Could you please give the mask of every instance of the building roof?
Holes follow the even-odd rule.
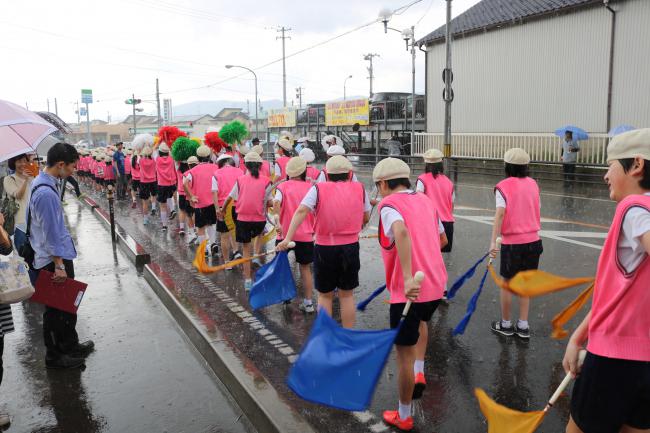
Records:
[[[136,120],[136,125],[145,124],[156,124],[158,119],[157,120],[157,116],[141,115],[136,114],[135,118]],[[129,115],[120,123],[125,123],[131,125],[133,124],[133,115]]]
[[[213,117],[211,115],[207,114],[203,114],[199,115],[174,115],[172,120],[176,123],[177,122],[190,122],[194,123],[206,117],[210,118],[212,121]]]
[[[492,28],[516,24],[521,24],[522,21],[560,12],[596,4],[602,4],[602,0],[483,0],[452,20],[452,26],[453,36],[463,35]],[[437,43],[444,41],[446,30],[445,24],[418,41],[419,45]]]

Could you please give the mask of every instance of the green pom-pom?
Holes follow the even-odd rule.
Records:
[[[227,143],[232,145],[233,144],[241,143],[248,135],[249,133],[245,125],[239,121],[235,120],[225,125],[221,128],[219,132],[219,136]]]
[[[173,159],[178,162],[182,161],[186,161],[190,157],[196,155],[196,151],[199,147],[199,143],[187,137],[181,136],[175,140],[172,146],[171,150],[171,154]]]

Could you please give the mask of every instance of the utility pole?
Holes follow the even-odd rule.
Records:
[[[89,146],[91,146],[92,142],[91,128],[90,124],[89,107],[89,103],[87,102],[85,103],[86,113],[87,137],[88,145]]]
[[[283,106],[285,107],[287,106],[286,89],[286,75],[285,40],[287,39],[291,39],[291,37],[285,35],[286,32],[291,31],[291,28],[286,28],[283,26],[279,29],[277,31],[282,33],[282,36],[275,38],[278,39],[282,39],[282,56],[283,78]]]
[[[368,76],[370,89],[369,92],[369,98],[372,98],[373,94],[373,81],[374,77],[373,70],[373,57],[380,57],[379,54],[373,53],[369,53],[364,55],[364,60],[370,61],[369,62],[369,67],[367,67],[367,69],[369,73],[369,78]]]
[[[446,44],[446,66],[443,72],[443,79],[445,86],[443,94],[443,99],[445,103],[444,134],[444,155],[448,158],[451,156],[452,152],[451,119],[451,114],[452,102],[454,98],[451,84],[453,80],[451,48],[451,37],[452,33],[451,28],[452,0],[447,0],[446,21],[446,36],[445,40]]]
[[[132,94],[132,98],[133,118],[133,128],[134,134],[133,132],[134,138],[137,133],[136,118],[136,109],[135,96],[136,95]]]
[[[47,98],[47,111],[50,112],[50,107],[49,98]]]
[[[57,98],[54,98],[55,109],[55,113],[58,117],[58,107]]]
[[[296,90],[296,97],[299,101],[299,107],[300,109],[302,108],[302,104],[303,90],[305,90],[301,87],[297,87]]]
[[[161,128],[162,124],[161,111],[160,102],[159,81],[158,77],[157,79],[156,77],[156,93],[157,113],[157,125],[159,129]],[[134,105],[134,110],[135,108],[135,103]]]
[[[80,116],[79,101],[77,100],[75,104],[76,105],[77,123],[79,126],[80,124]]]
[[[247,112],[249,115],[250,117],[250,101],[251,100],[247,99]]]

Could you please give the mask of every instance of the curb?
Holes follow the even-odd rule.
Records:
[[[261,433],[316,433],[311,425],[295,410],[286,403],[283,398],[273,386],[254,365],[251,361],[245,363],[235,354],[232,346],[222,339],[211,339],[201,328],[174,296],[175,286],[173,279],[157,264],[151,261],[150,256],[139,243],[129,235],[120,225],[115,223],[117,243],[135,264],[142,269],[144,277],[198,352],[212,371],[221,380],[257,431]],[[92,199],[84,197],[84,202],[88,205],[96,216],[110,228],[110,220],[108,214]]]

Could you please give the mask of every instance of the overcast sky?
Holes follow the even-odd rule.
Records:
[[[90,109],[92,118],[120,120],[131,111],[123,101],[133,93],[140,99],[154,100],[156,77],[160,79],[161,98],[171,98],[174,104],[203,100],[254,100],[252,75],[225,69],[224,64],[239,64],[257,70],[260,100],[282,99],[282,62],[259,68],[282,57],[278,26],[290,27],[285,53],[291,54],[373,21],[384,6],[393,10],[408,4],[409,0],[329,0],[325,1],[257,0],[106,0],[30,0],[5,2],[0,20],[0,55],[3,60],[0,98],[27,105],[32,110],[45,110],[50,98],[50,111],[54,112],[54,97],[58,99],[59,114],[66,120],[76,122],[74,102],[80,99],[80,88],[92,88],[95,100]],[[288,105],[295,99],[295,87],[304,87],[303,103],[342,98],[344,77],[354,76],[347,81],[347,95],[367,95],[369,90],[364,53],[376,53],[374,91],[411,91],[410,56],[400,35],[395,32],[384,33],[380,22],[286,59]],[[400,30],[415,24],[418,39],[444,23],[446,0],[422,0],[400,15],[394,16],[389,25]],[[424,92],[424,53],[417,51],[416,92]],[[454,17],[480,0],[453,0]],[[145,111],[155,110],[154,105],[144,104]]]

